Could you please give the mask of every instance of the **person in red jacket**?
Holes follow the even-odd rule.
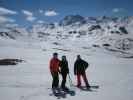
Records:
[[[60,73],[59,68],[60,60],[58,58],[58,54],[57,53],[53,53],[53,57],[50,61],[50,65],[49,68],[50,66],[50,71],[53,79],[52,84],[52,89],[60,87],[59,86],[59,71]]]

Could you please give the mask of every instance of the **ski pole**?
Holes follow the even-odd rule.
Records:
[[[68,74],[70,86],[74,86],[72,80],[70,76],[70,74]]]

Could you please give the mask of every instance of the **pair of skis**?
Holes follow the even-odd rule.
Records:
[[[56,89],[52,89],[52,94],[51,92],[50,96],[54,96],[58,98],[56,99],[66,98],[66,95],[69,94],[70,96],[74,96],[75,95],[75,91],[69,89],[65,90],[60,88],[54,88]]]
[[[52,89],[52,94],[51,92],[50,96],[54,96],[58,98],[56,99],[66,98],[66,96],[65,92],[61,91],[58,87],[57,89]]]

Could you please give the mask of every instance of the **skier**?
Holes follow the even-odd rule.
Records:
[[[66,58],[66,56],[62,56],[62,59],[60,63],[60,67],[62,78],[61,88],[64,90],[68,90],[68,89],[65,84],[66,84],[67,73],[68,75],[69,73],[68,62]]]
[[[50,65],[49,68],[50,66],[50,71],[53,79],[52,84],[52,89],[57,89],[59,85],[59,66],[60,60],[58,58],[58,53],[53,53],[53,57],[50,61]]]
[[[81,76],[82,76],[87,88],[90,88],[90,86],[87,79],[86,74],[86,72],[85,72],[88,67],[88,63],[82,59],[81,59],[80,55],[77,55],[77,58],[74,65],[74,75],[78,76],[77,77],[77,87],[80,88],[81,88]]]

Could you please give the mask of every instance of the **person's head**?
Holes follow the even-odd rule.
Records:
[[[62,57],[63,62],[64,61],[66,60],[66,56],[64,54]]]
[[[58,53],[53,53],[53,58],[58,58]]]
[[[81,56],[79,55],[77,55],[77,60],[80,60],[81,58]]]

